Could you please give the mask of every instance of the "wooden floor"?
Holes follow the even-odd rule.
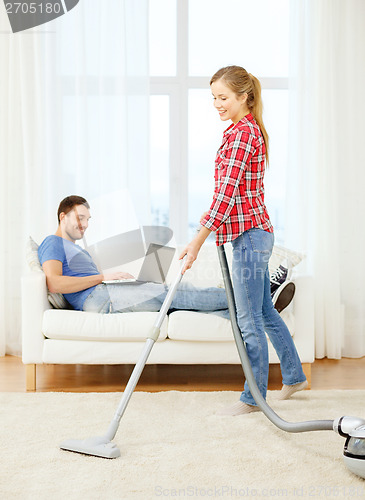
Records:
[[[244,380],[241,367],[237,365],[147,365],[135,390],[152,392],[172,390],[192,391],[242,390]],[[133,369],[133,365],[37,365],[37,392],[55,391],[82,392],[114,392],[123,390]],[[365,389],[365,358],[353,359],[330,360],[326,359],[316,360],[312,365],[312,390],[327,389]],[[0,357],[0,392],[25,392],[25,368],[20,358],[12,356]],[[281,388],[281,377],[279,365],[270,365],[269,390],[277,390]]]

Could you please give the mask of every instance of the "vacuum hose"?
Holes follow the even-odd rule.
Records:
[[[252,370],[241,332],[238,326],[236,316],[236,308],[233,289],[224,246],[225,245],[217,246],[219,259],[224,281],[228,304],[233,333],[244,373],[251,392],[254,399],[258,406],[269,420],[276,426],[284,431],[295,433],[322,430],[333,430],[334,420],[317,420],[292,423],[284,420],[275,413],[263,397],[258,387],[255,379]]]

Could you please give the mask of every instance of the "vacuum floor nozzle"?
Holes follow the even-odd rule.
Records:
[[[104,437],[92,437],[87,439],[82,440],[76,439],[69,439],[64,441],[60,444],[60,448],[64,450],[84,454],[110,459],[114,458],[118,458],[121,454],[119,449],[116,444],[110,441]]]

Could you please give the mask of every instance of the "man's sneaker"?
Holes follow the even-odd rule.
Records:
[[[295,291],[295,284],[291,281],[286,281],[279,286],[276,290],[272,296],[272,299],[275,307],[279,313],[285,309],[289,305],[293,298]]]
[[[270,275],[271,295],[272,299],[274,295],[279,288],[289,277],[289,269],[282,264]]]

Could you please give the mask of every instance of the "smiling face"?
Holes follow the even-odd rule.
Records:
[[[250,112],[247,106],[247,95],[246,93],[240,96],[236,94],[226,85],[222,79],[219,79],[211,84],[211,89],[214,101],[214,105],[217,110],[222,121],[231,120],[235,124]]]
[[[87,228],[90,217],[90,213],[88,208],[83,205],[75,205],[67,214],[63,212],[60,215],[60,228],[62,233],[62,237],[69,240],[74,242],[83,238],[83,236]]]

